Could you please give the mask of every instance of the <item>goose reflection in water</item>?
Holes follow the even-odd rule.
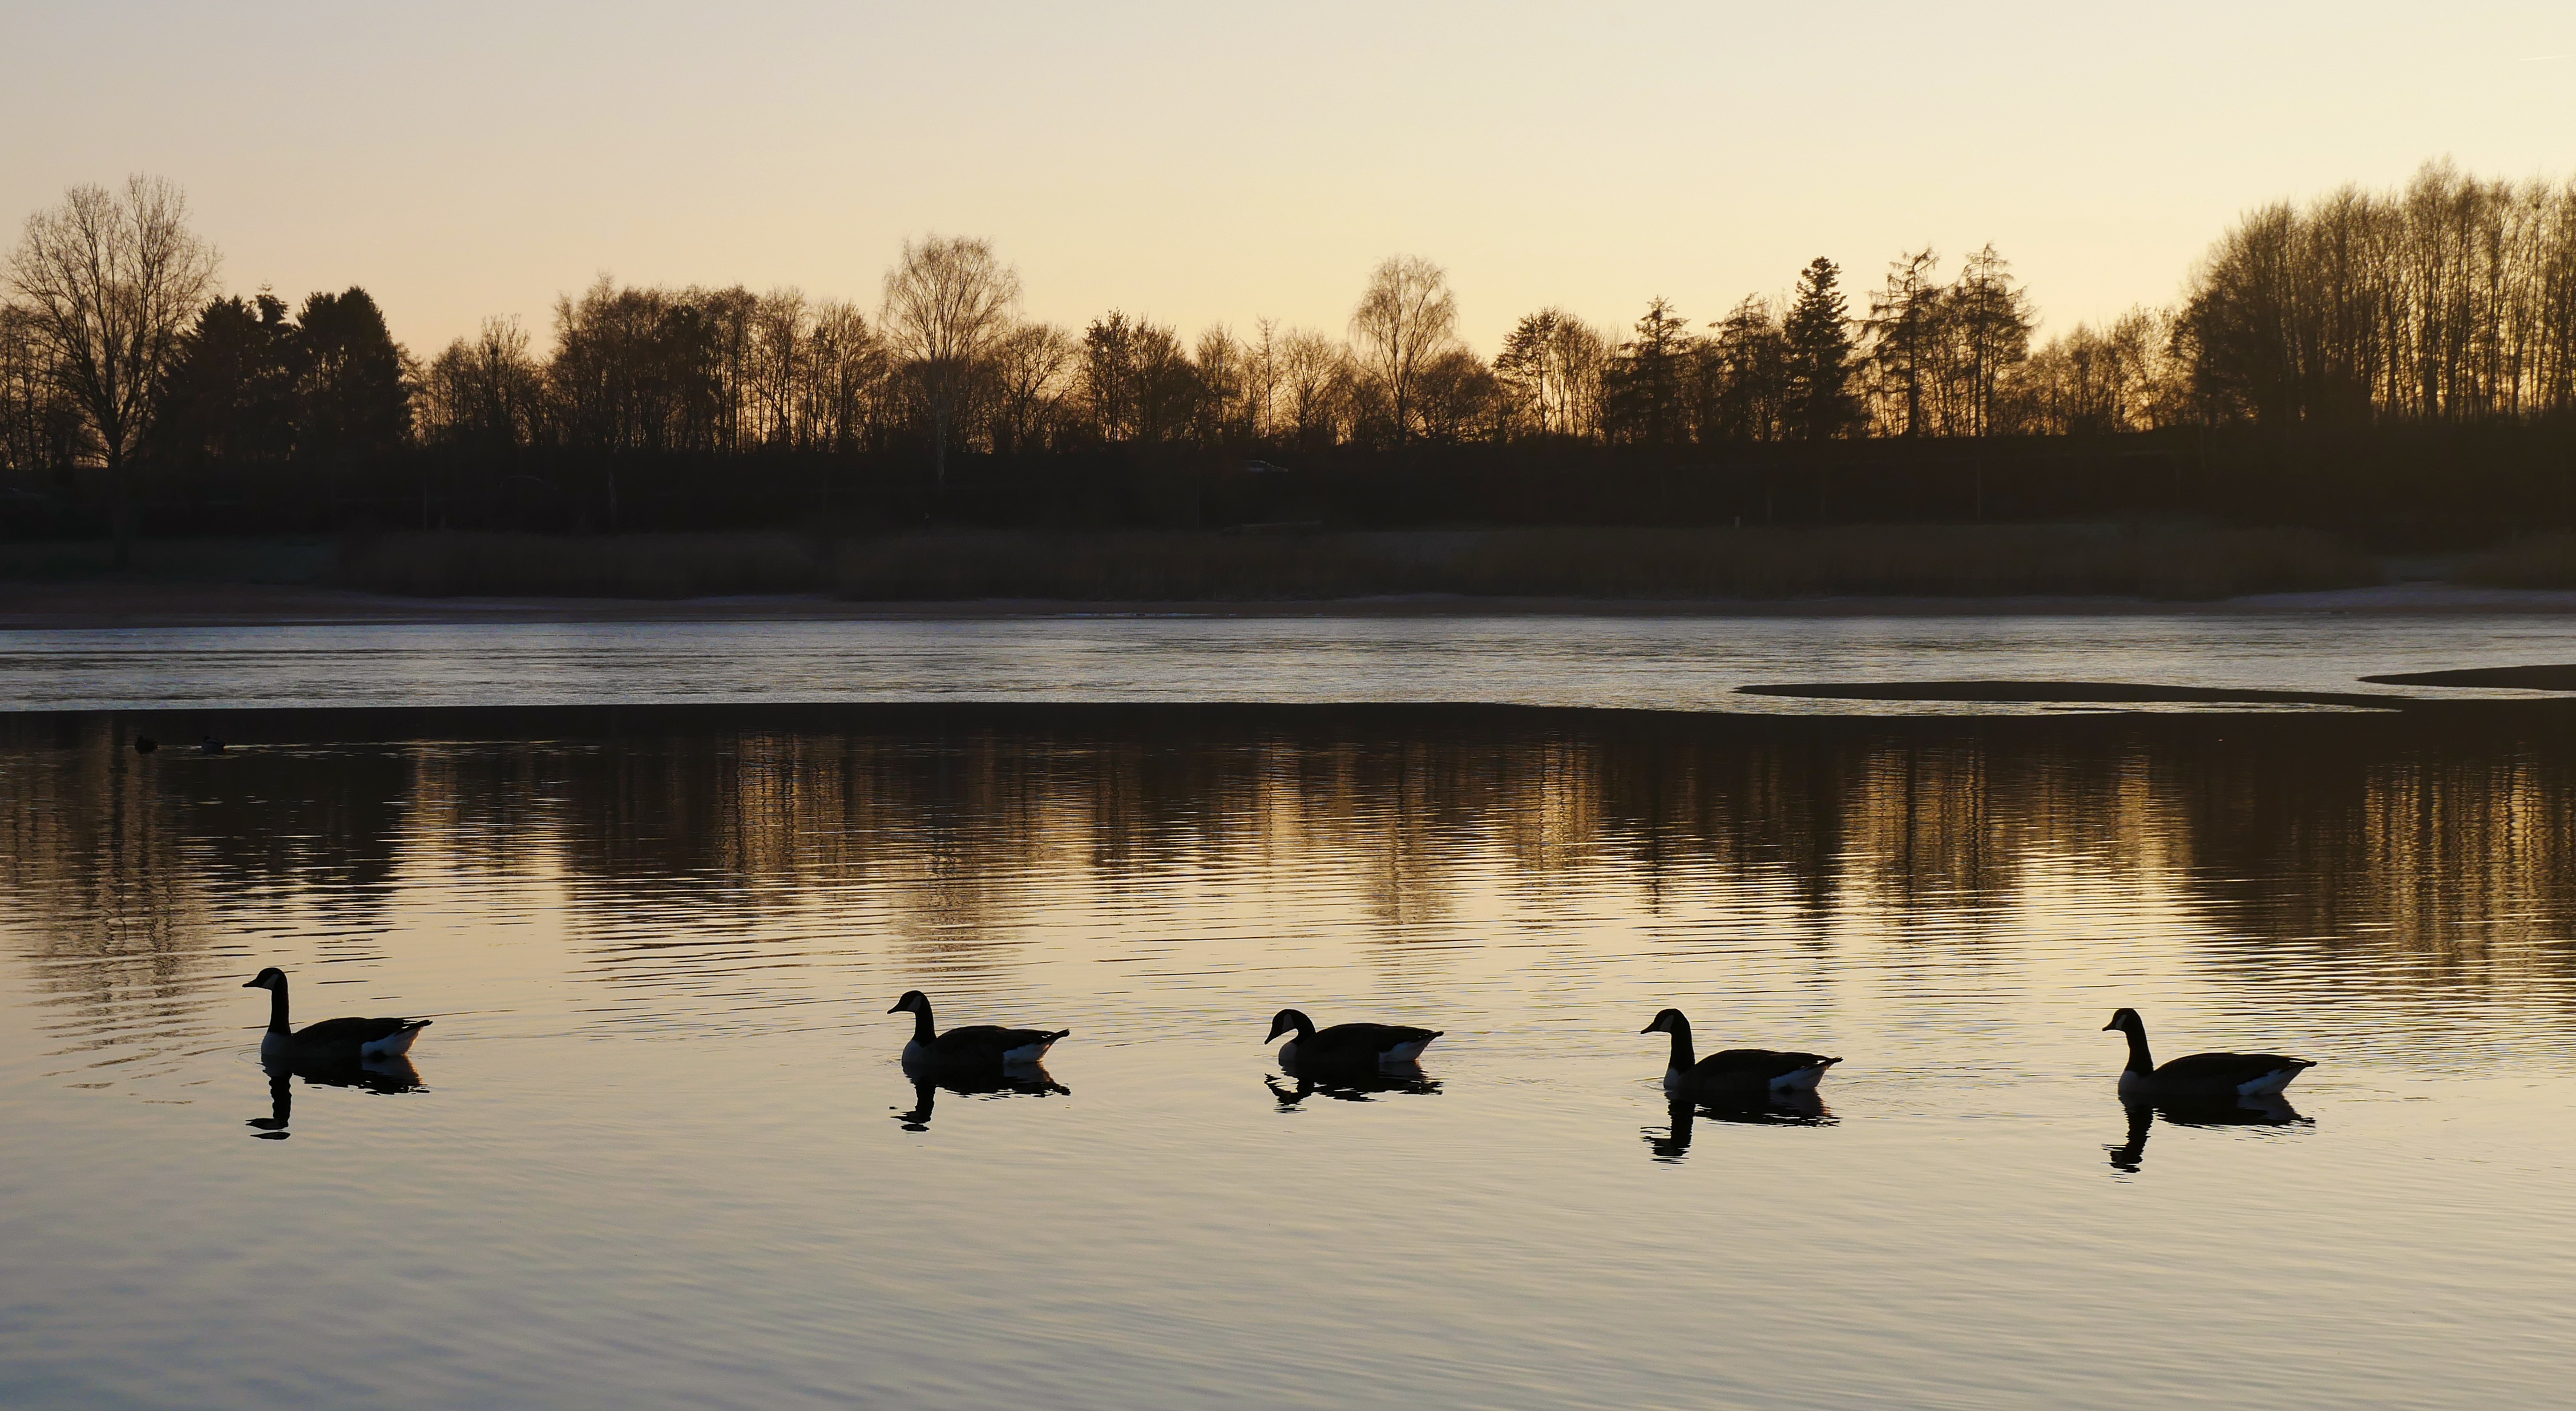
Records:
[[[2221,1126],[2314,1126],[2314,1120],[2299,1113],[2284,1097],[2276,1094],[2243,1098],[2235,1102],[2158,1103],[2140,1100],[2123,1101],[2126,1117],[2126,1140],[2118,1145],[2105,1147],[2112,1167],[2127,1174],[2140,1171],[2148,1138],[2158,1115],[2171,1125],[2189,1128]]]
[[[1814,1091],[1776,1093],[1763,1101],[1744,1103],[1714,1103],[1676,1096],[1668,1099],[1668,1127],[1646,1128],[1641,1132],[1655,1161],[1678,1162],[1687,1154],[1694,1137],[1694,1124],[1700,1118],[1729,1123],[1769,1126],[1832,1126],[1838,1121]]]
[[[1367,1102],[1378,1095],[1393,1093],[1431,1095],[1441,1092],[1441,1081],[1427,1077],[1418,1067],[1406,1064],[1381,1067],[1355,1065],[1289,1065],[1285,1076],[1293,1081],[1293,1087],[1282,1081],[1281,1075],[1265,1075],[1264,1082],[1282,1112],[1295,1111],[1306,1098],[1319,1094],[1338,1101]]]
[[[910,1111],[898,1113],[895,1119],[908,1131],[926,1131],[933,1115],[937,1090],[943,1088],[957,1095],[986,1098],[1069,1095],[1070,1089],[1054,1081],[1041,1064],[1019,1063],[1003,1068],[964,1072],[935,1069],[922,1065],[907,1065],[906,1072],[914,1085],[915,1105]]]
[[[270,1116],[245,1120],[259,1140],[281,1141],[287,1139],[293,1099],[292,1080],[300,1076],[311,1086],[360,1088],[375,1094],[396,1094],[421,1090],[424,1086],[415,1067],[405,1055],[382,1056],[308,1057],[291,1060],[269,1059],[261,1064],[268,1077],[271,1106]]]

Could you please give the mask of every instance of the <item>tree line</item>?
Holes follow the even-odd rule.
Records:
[[[713,456],[813,452],[919,467],[938,482],[964,457],[1084,454],[1122,448],[1184,448],[1266,455],[1541,442],[1670,448],[2116,434],[2180,427],[2338,427],[2553,419],[2576,403],[2576,184],[2479,180],[2434,163],[2396,192],[2343,191],[2250,211],[2214,243],[2175,303],[2038,338],[2035,302],[1991,245],[1948,264],[1931,248],[1899,252],[1873,285],[1849,290],[1835,261],[1814,259],[1783,296],[1748,296],[1709,319],[1655,297],[1626,330],[1603,330],[1556,306],[1521,316],[1489,359],[1464,341],[1445,271],[1417,256],[1390,257],[1368,276],[1343,330],[1215,324],[1194,334],[1119,308],[1072,328],[1023,317],[1019,277],[986,240],[935,236],[905,243],[872,303],[812,298],[793,288],[594,286],[556,301],[544,349],[516,320],[496,319],[422,360],[400,347],[365,289],[284,299],[216,293],[216,253],[188,228],[183,193],[141,176],[116,192],[85,186],[28,219],[0,300],[0,468],[22,493],[100,472],[122,505],[135,467],[202,478],[261,465],[366,468],[427,451],[455,460],[546,453]]]

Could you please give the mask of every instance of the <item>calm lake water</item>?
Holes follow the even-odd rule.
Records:
[[[2576,761],[2565,716],[2535,705],[2466,712],[1872,720],[1445,707],[945,706],[230,712],[226,755],[125,748],[190,714],[0,713],[0,1118],[0,1402],[15,1407],[2164,1407],[2484,1407],[2555,1404],[2576,1370]],[[2141,1007],[2162,1052],[2272,1046],[2320,1060],[2270,1122],[2136,1122],[2115,1098],[2114,1006]],[[1662,1039],[1636,1032],[1664,1004],[1687,1009],[1703,1039],[1841,1053],[1818,1113],[1676,1114],[1658,1089]],[[292,974],[298,1015],[432,1014],[409,1073],[272,1085],[255,1055],[265,998],[240,983],[268,963]],[[912,986],[952,1022],[1069,1026],[1042,1092],[916,1091],[896,1062]],[[1261,1044],[1273,1009],[1445,1028],[1409,1090],[1300,1093]]]
[[[1798,714],[1819,708],[1806,700],[1737,694],[1742,685],[1999,677],[2405,696],[2518,696],[2530,692],[2368,685],[2363,675],[2576,661],[2576,618],[2549,615],[2349,614],[2275,615],[1642,618],[1638,617],[1042,618],[993,620],[515,623],[0,631],[0,709],[280,706],[972,701],[1362,703],[1489,703]],[[1917,703],[1836,701],[1834,713],[1920,714]],[[1941,704],[1933,713],[2032,713],[2032,706]]]

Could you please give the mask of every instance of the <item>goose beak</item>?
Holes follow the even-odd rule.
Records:
[[[886,1013],[890,1014],[904,1011],[905,1006],[900,1002],[890,1008]]]
[[[247,988],[260,988],[260,982],[256,979],[244,982],[242,987]]]
[[[2102,1031],[2112,1031],[2117,1030],[2120,1026],[2115,1022],[2105,1024]]]
[[[1660,1027],[1659,1022],[1653,1022],[1638,1031],[1641,1035],[1658,1031]]]

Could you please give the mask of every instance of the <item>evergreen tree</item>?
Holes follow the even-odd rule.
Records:
[[[296,444],[297,391],[302,355],[298,333],[283,302],[264,291],[249,302],[235,296],[209,302],[182,338],[159,392],[161,410],[154,429],[153,443],[162,456],[179,463],[283,461]]]
[[[1635,337],[1620,345],[1619,356],[1610,366],[1604,389],[1605,418],[1615,438],[1660,446],[1687,439],[1685,388],[1687,367],[1698,349],[1686,323],[1666,300],[1657,296],[1633,329]]]
[[[295,448],[299,456],[321,459],[346,459],[387,454],[407,442],[410,430],[410,388],[404,377],[404,353],[391,337],[380,309],[363,289],[354,286],[341,294],[315,293],[307,299],[298,320],[302,352]]]
[[[1826,439],[1844,433],[1858,421],[1858,407],[1849,387],[1853,369],[1853,343],[1844,296],[1837,289],[1839,269],[1829,258],[1817,257],[1801,273],[1784,328],[1788,359],[1789,403],[1787,419],[1792,436],[1806,440]]]

